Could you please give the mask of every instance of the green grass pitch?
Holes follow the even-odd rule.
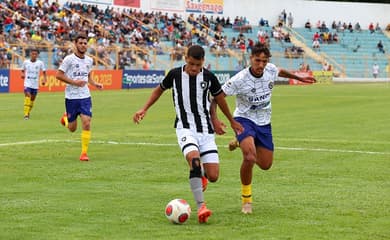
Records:
[[[188,183],[188,168],[177,145],[173,126],[174,114],[170,92],[165,94],[150,110],[142,123],[138,125],[132,124],[131,115],[143,105],[152,89],[112,91],[93,91],[93,101],[92,140],[89,149],[90,161],[85,163],[78,160],[80,152],[80,129],[72,134],[59,124],[59,119],[64,110],[63,93],[39,93],[29,121],[23,120],[23,94],[0,94],[0,240],[41,239],[119,240],[128,239],[306,239],[352,239],[390,239],[390,87],[388,83],[378,84],[345,84],[302,86],[276,86],[273,95],[273,129],[275,148],[274,165],[268,172],[255,168],[253,181],[254,211],[252,215],[241,215],[239,170],[241,161],[240,151],[229,152],[225,146],[234,135],[229,128],[226,135],[217,137],[221,162],[220,178],[217,183],[209,185],[205,195],[208,206],[214,212],[208,224],[198,225],[196,216],[195,204]],[[189,201],[194,213],[185,225],[175,225],[168,222],[164,215],[165,206],[172,198],[183,198]],[[234,97],[227,97],[232,111],[234,106]]]

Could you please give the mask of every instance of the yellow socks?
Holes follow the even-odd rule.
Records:
[[[30,98],[31,97],[25,97],[24,100],[24,116],[29,116],[29,115],[31,108],[31,102],[32,102]]]
[[[242,183],[241,187],[242,199],[242,203],[251,203],[252,201],[252,191],[251,184],[247,185],[243,185]]]
[[[28,113],[29,115],[33,107],[34,103],[35,102],[30,99],[30,108]]]
[[[89,144],[91,137],[91,131],[89,130],[82,130],[81,137],[81,143],[82,153],[87,153]]]

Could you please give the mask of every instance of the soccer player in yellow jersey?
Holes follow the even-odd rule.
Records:
[[[27,120],[30,118],[30,113],[33,107],[36,97],[38,93],[39,85],[39,79],[42,71],[43,73],[43,77],[42,82],[43,86],[47,81],[46,70],[44,63],[38,59],[39,51],[36,49],[31,49],[30,52],[30,59],[25,60],[23,63],[21,76],[24,81],[24,96],[25,94],[24,103],[24,119]]]
[[[87,154],[89,144],[91,137],[91,132],[90,128],[92,115],[92,104],[90,91],[88,85],[89,84],[99,89],[103,88],[102,84],[96,82],[92,79],[91,72],[93,61],[91,57],[85,55],[87,50],[87,37],[83,34],[78,34],[75,40],[75,52],[65,57],[57,72],[56,78],[66,83],[65,94],[65,102],[66,112],[61,119],[61,123],[72,132],[76,131],[77,127],[77,118],[79,115],[82,123],[81,144],[81,150],[80,161],[86,161],[90,160]]]

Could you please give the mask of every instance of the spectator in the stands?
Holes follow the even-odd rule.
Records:
[[[352,34],[353,30],[354,30],[351,22],[350,21],[347,27],[350,33],[351,32]]]
[[[375,62],[372,68],[372,73],[374,78],[377,78],[379,74],[380,70],[379,65],[376,63]]]
[[[246,48],[247,52],[251,52],[254,45],[254,41],[250,38],[248,38],[247,49]]]
[[[382,31],[380,27],[378,22],[377,22],[375,27],[375,31],[380,32]]]
[[[281,13],[281,20],[283,21],[283,25],[286,25],[287,18],[287,14],[284,8],[283,11]]]
[[[303,62],[302,62],[299,67],[299,71],[305,72],[309,72],[310,71],[310,67],[309,64],[307,64]]]
[[[305,28],[310,30],[311,32],[311,24],[309,20],[307,20],[305,24]]]
[[[317,31],[313,36],[312,39],[313,41],[317,40],[320,41],[320,35]]]
[[[369,25],[368,30],[369,30],[371,34],[375,32],[374,24],[371,22]]]
[[[354,31],[361,32],[362,31],[361,27],[358,21],[355,25],[354,29],[356,30]]]
[[[291,41],[290,34],[288,33],[286,34],[284,34],[284,41],[288,43],[292,42]]]
[[[331,27],[334,31],[335,30],[337,29],[337,25],[335,19],[332,23]]]
[[[148,60],[146,59],[144,59],[142,67],[143,70],[149,70],[150,69],[150,65]]]
[[[316,39],[314,39],[312,43],[312,48],[315,49],[319,50],[320,48],[320,43],[318,39],[320,39],[318,38]]]
[[[259,21],[259,26],[262,27],[269,27],[268,20],[266,20],[261,17]]]
[[[377,42],[377,47],[380,52],[384,54],[385,52],[383,44],[381,40],[379,40],[378,44]]]
[[[330,69],[330,67],[327,61],[324,61],[322,65],[322,71],[329,71]]]
[[[319,28],[320,30],[320,32],[328,32],[329,30],[326,24],[325,25],[325,21],[322,21],[322,22]]]
[[[288,27],[291,28],[292,28],[293,23],[294,19],[291,12],[289,12],[287,20],[288,22]]]
[[[335,33],[333,33],[332,41],[338,43],[339,41],[338,35],[336,31]]]

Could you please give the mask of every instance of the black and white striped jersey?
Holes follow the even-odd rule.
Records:
[[[221,86],[216,76],[208,70],[203,68],[197,76],[189,76],[184,70],[184,66],[170,70],[169,72],[160,84],[160,87],[164,90],[172,88],[172,93],[173,101],[176,113],[175,128],[183,128],[196,130],[197,132],[208,133],[214,133],[213,127],[211,122],[209,110],[210,110],[210,103],[209,96],[216,96],[222,92]]]

